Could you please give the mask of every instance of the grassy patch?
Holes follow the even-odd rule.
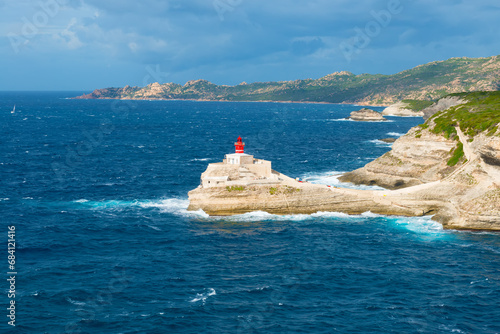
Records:
[[[243,186],[227,186],[226,188],[228,192],[237,191],[244,191],[245,189],[245,187]]]
[[[416,112],[420,111],[430,106],[434,103],[433,101],[419,100],[406,99],[401,101],[407,105],[405,108]]]
[[[456,135],[455,126],[460,125],[460,129],[468,136],[473,137],[482,132],[486,132],[486,135],[491,136],[497,132],[500,121],[500,91],[494,92],[484,92],[462,93],[452,94],[449,96],[457,96],[462,98],[469,102],[462,105],[450,108],[434,115],[425,123],[428,127],[431,119],[435,122],[435,127],[430,131],[436,134],[442,134],[448,139],[453,139]]]
[[[269,190],[269,191],[271,195],[286,194],[290,194],[301,191],[301,189],[292,187],[286,185],[283,187],[271,187]]]
[[[457,147],[453,150],[452,155],[452,157],[447,161],[448,166],[455,166],[463,157],[464,156],[463,145],[460,141],[457,145]]]

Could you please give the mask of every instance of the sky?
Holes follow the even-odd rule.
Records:
[[[487,57],[500,54],[500,2],[496,0],[294,0],[35,0],[0,0],[0,90],[58,90],[91,91],[98,88],[148,85],[154,82],[183,84],[190,80],[205,79],[217,84],[233,85],[242,83],[318,78],[334,72],[349,71],[354,73],[393,74],[428,62],[456,57]]]

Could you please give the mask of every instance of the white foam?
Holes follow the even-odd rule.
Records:
[[[10,200],[10,198],[0,198],[0,201],[6,201]]]
[[[68,297],[66,300],[72,304],[74,305],[83,306],[87,304],[85,302],[81,302],[73,300],[72,299]]]
[[[89,202],[89,201],[85,199],[82,199],[74,201],[76,203],[84,203]]]
[[[140,207],[145,208],[159,208],[162,212],[169,213],[181,216],[189,216],[199,218],[209,218],[209,215],[202,210],[194,211],[187,211],[189,204],[189,199],[170,198],[172,199],[166,199],[151,201],[143,201],[139,202]]]
[[[376,139],[375,140],[371,140],[367,142],[374,143],[377,145],[382,146],[386,146],[391,147],[393,143],[389,143]]]
[[[400,217],[396,218],[394,222],[398,226],[415,233],[421,235],[437,237],[445,235],[445,232],[442,225],[439,222],[433,221],[431,216],[427,216],[425,217],[410,217],[412,218],[404,217]]]
[[[392,132],[390,132],[386,134],[390,136],[400,137],[406,134],[402,133]]]
[[[311,215],[312,217],[319,218],[346,218],[350,217],[349,215],[345,213],[335,212],[321,212],[321,211]]]
[[[200,301],[204,302],[203,303],[203,305],[206,301],[206,300],[208,297],[216,295],[216,291],[212,288],[209,288],[206,292],[199,294],[201,293],[197,293],[196,297],[189,301],[189,302],[194,303]]]
[[[114,200],[94,201],[90,201],[86,199],[81,199],[73,201],[72,203],[80,205],[84,208],[92,210],[120,210],[128,208],[141,208],[145,209],[156,208],[161,210],[161,212],[169,213],[181,216],[186,216],[200,218],[206,218],[210,217],[202,210],[194,211],[187,211],[189,204],[189,199],[171,198],[169,199],[147,200],[138,200],[128,201]]]
[[[347,121],[351,122],[368,123],[387,123],[394,122],[393,120],[369,121],[358,121],[351,119],[346,118],[342,118],[340,119],[328,119],[328,121]]]
[[[381,217],[385,217],[382,215],[376,214],[369,211],[362,213],[361,216],[362,217],[374,218]]]
[[[300,178],[315,184],[320,184],[334,186],[342,188],[356,189],[365,190],[385,190],[384,188],[376,186],[360,185],[356,185],[349,183],[344,183],[339,181],[338,178],[346,172],[332,171],[331,172],[315,173],[306,173]]]
[[[363,215],[349,215],[344,213],[338,212],[322,212],[322,211],[311,214],[297,214],[281,215],[271,214],[267,212],[261,211],[256,211],[243,214],[223,217],[219,216],[207,217],[211,221],[240,222],[250,222],[273,221],[290,221],[301,222],[308,221],[316,219],[340,219],[338,218],[347,219],[356,219],[363,218]]]
[[[196,158],[194,159],[190,160],[192,161],[208,161],[212,159],[210,158]]]

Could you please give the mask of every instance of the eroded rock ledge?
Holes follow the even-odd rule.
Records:
[[[261,175],[264,171],[263,166],[228,166],[224,164],[211,164],[204,174],[206,180],[230,183],[213,186],[203,182],[198,188],[189,192],[190,205],[188,210],[202,210],[211,215],[225,216],[255,211],[264,211],[274,214],[310,214],[323,211],[357,214],[369,211],[385,215],[411,216],[434,215],[433,219],[443,224],[444,228],[472,230],[500,230],[500,132],[495,116],[481,115],[482,110],[492,111],[474,103],[474,109],[468,110],[471,105],[466,103],[443,111],[432,117],[425,124],[413,128],[393,144],[392,150],[364,167],[344,175],[339,180],[359,184],[378,185],[388,189],[378,191],[345,189],[299,182],[275,171]],[[482,118],[477,129],[470,121],[470,112]],[[459,121],[461,117],[469,122],[462,131]],[[485,131],[481,130],[485,125],[484,118],[490,122]],[[500,100],[500,93],[493,93],[496,99]],[[271,163],[251,158],[261,164]],[[453,120],[454,112],[462,116]],[[227,169],[220,174],[223,168]]]

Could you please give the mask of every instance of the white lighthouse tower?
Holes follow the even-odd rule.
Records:
[[[272,171],[271,162],[260,159],[255,159],[254,156],[244,153],[245,144],[240,136],[234,144],[236,153],[226,154],[222,163],[215,163],[209,164],[207,170],[202,174],[201,181],[201,186],[205,188],[234,186],[245,186],[255,184],[274,184],[282,182],[277,175],[281,174]]]

